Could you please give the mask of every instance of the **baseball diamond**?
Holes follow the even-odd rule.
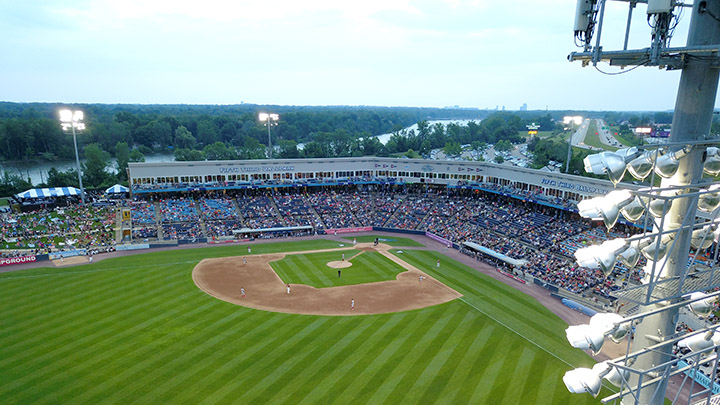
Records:
[[[589,356],[565,345],[563,331],[568,324],[527,294],[495,279],[497,273],[488,266],[468,259],[425,237],[411,237],[424,247],[381,246],[385,258],[396,258],[409,267],[401,272],[420,272],[429,278],[420,287],[414,275],[402,288],[444,289],[455,294],[442,301],[413,304],[416,309],[371,315],[365,313],[386,312],[370,305],[378,288],[370,288],[367,294],[353,290],[356,312],[350,316],[350,296],[342,311],[327,310],[333,315],[300,315],[305,305],[290,301],[285,309],[253,308],[262,290],[253,288],[253,280],[242,280],[248,298],[238,298],[241,286],[230,278],[220,285],[232,290],[235,297],[225,302],[196,287],[198,270],[210,263],[221,272],[231,272],[243,266],[239,256],[247,257],[248,266],[300,252],[336,249],[343,239],[325,236],[278,242],[198,248],[174,248],[150,253],[116,252],[113,257],[80,266],[51,268],[43,267],[0,274],[3,328],[0,334],[0,395],[7,403],[52,402],[93,403],[111,402],[170,403],[436,403],[594,403],[593,397],[570,397],[560,378],[569,366],[586,366],[594,362]],[[292,299],[303,300],[303,293],[317,288],[293,283]],[[346,287],[324,287],[316,290],[369,287],[387,280]],[[315,296],[313,305],[322,308],[328,303]],[[272,295],[256,307],[274,303]],[[269,267],[255,270],[275,275]],[[284,279],[276,281],[281,296]],[[434,266],[438,259],[444,264],[440,270]]]

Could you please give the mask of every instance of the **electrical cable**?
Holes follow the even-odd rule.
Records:
[[[645,66],[649,63],[649,60],[646,60],[646,61],[631,68],[617,72],[607,72],[603,71],[596,66],[595,67],[596,70],[601,73],[605,75],[612,76],[628,73],[640,67]]]

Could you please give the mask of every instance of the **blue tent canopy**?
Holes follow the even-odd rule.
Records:
[[[105,190],[105,193],[110,194],[122,193],[126,193],[129,192],[129,188],[118,184],[115,185]]]
[[[30,189],[16,195],[20,199],[38,198],[55,197],[60,197],[80,195],[80,190],[76,188],[72,187],[57,187],[53,188],[46,188]]]

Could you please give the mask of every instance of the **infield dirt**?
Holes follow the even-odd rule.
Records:
[[[285,255],[340,250],[344,248],[323,250],[245,256],[247,263],[243,264],[242,256],[222,258],[204,259],[193,270],[192,277],[197,286],[210,295],[227,302],[252,308],[276,312],[316,315],[363,315],[396,312],[422,308],[447,302],[463,296],[459,293],[388,252],[391,247],[384,244],[376,246],[369,244],[357,244],[356,249],[379,252],[406,270],[398,275],[396,280],[385,281],[355,285],[321,288],[298,284],[291,284],[291,294],[287,293],[286,285],[270,266],[270,262],[282,259]],[[245,290],[246,297],[241,297],[241,287]],[[351,309],[351,299],[354,299],[355,307]],[[420,276],[425,278],[419,283]]]

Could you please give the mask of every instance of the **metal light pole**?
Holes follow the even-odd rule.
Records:
[[[268,132],[268,158],[272,160],[272,148],[271,135],[270,131],[271,121],[275,122],[279,120],[279,115],[272,113],[259,113],[259,121],[265,121],[267,126]]]
[[[568,139],[568,150],[566,162],[566,174],[570,173],[569,172],[569,164],[571,159],[572,153],[572,139],[573,135],[574,125],[581,125],[583,121],[583,117],[579,116],[565,116],[563,119],[564,124],[570,124],[570,135]]]
[[[678,142],[702,140],[710,131],[720,72],[715,66],[712,58],[708,56],[688,58],[683,66],[678,90],[671,131],[670,142]],[[720,2],[693,2],[687,46],[697,46],[720,43],[720,30],[715,16],[720,12]],[[635,347],[647,347],[655,343],[646,337],[652,335],[671,336],[675,331],[675,310],[662,313],[649,317],[638,326],[636,334]],[[680,161],[676,175],[669,179],[663,179],[661,187],[684,185],[690,185],[701,180],[703,168],[703,150],[693,149],[690,155]],[[679,276],[686,272],[690,243],[690,230],[684,229],[675,236],[676,246],[668,255],[664,277]],[[665,218],[664,224],[674,224],[689,225],[694,219],[694,215],[685,215],[688,211],[695,212],[698,201],[697,197],[679,199],[673,203]],[[665,393],[667,383],[666,379],[644,389],[639,398],[640,403],[663,404],[664,395],[653,396],[655,390],[661,394]],[[648,368],[670,358],[670,346],[638,361],[635,366],[639,368]],[[622,403],[631,403],[630,398]]]
[[[85,129],[85,125],[82,121],[84,116],[83,112],[79,110],[74,111],[68,110],[62,110],[59,112],[61,124],[64,131],[71,127],[73,137],[76,160],[76,165],[81,195],[82,204],[85,205],[86,201],[82,180],[82,176],[76,137],[76,129],[81,130]]]

